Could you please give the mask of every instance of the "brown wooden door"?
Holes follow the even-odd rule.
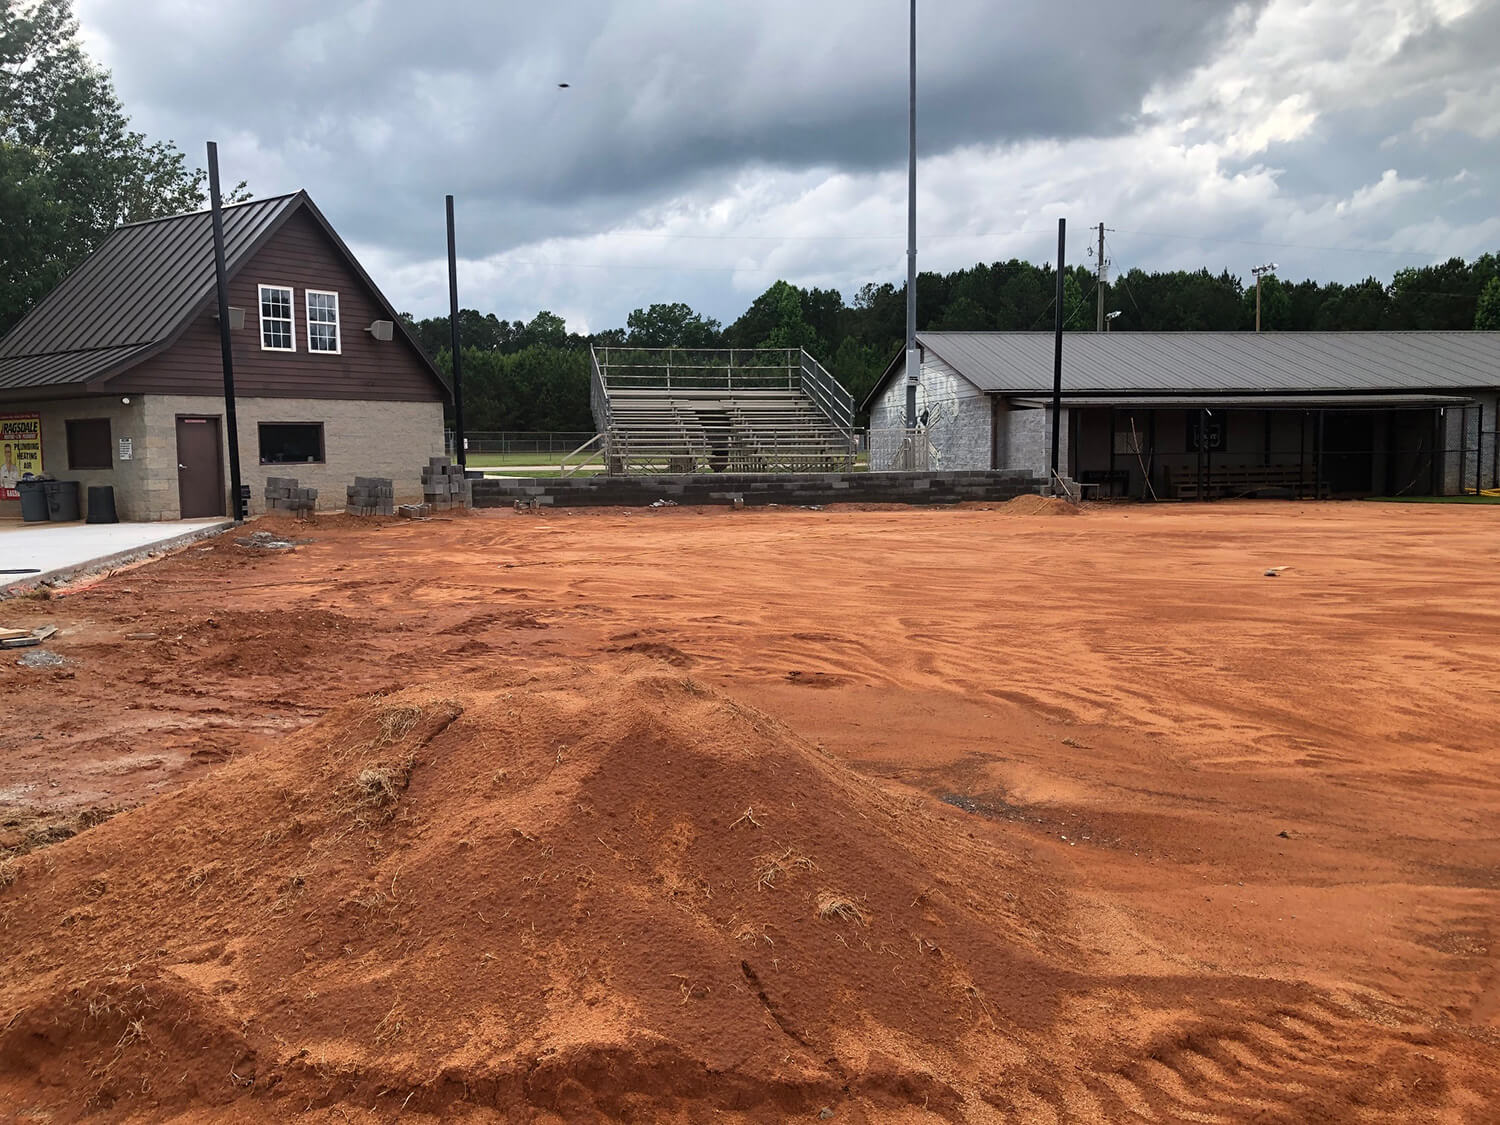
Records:
[[[220,432],[220,420],[216,417],[180,416],[176,419],[177,463],[181,517],[186,519],[225,515],[225,500]]]

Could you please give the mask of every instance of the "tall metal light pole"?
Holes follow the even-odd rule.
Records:
[[[1056,479],[1059,475],[1059,461],[1063,344],[1064,329],[1066,218],[1058,218],[1058,258],[1054,307],[1055,340],[1054,355],[1054,375],[1052,401],[1050,464],[1052,476],[1048,483],[1050,487],[1056,487]]]
[[[454,402],[455,434],[455,458],[461,469],[466,468],[466,439],[464,423],[461,371],[461,345],[459,321],[460,315],[458,294],[454,212],[454,198],[452,194],[445,196],[446,210],[450,308],[450,331]]]
[[[917,53],[916,39],[917,27],[917,1],[911,0],[910,9],[909,124],[907,292],[906,321],[906,424],[909,431],[914,431],[917,425],[917,388],[921,368],[916,339],[916,282],[917,278],[916,255],[916,201],[917,167],[916,131]]]
[[[1261,333],[1261,284],[1263,275],[1274,272],[1278,268],[1275,262],[1252,268],[1252,272],[1256,277],[1256,325],[1255,329],[1256,333]]]
[[[231,332],[220,182],[216,142],[208,141],[207,146],[212,231],[225,405],[225,420],[230,476],[230,511],[232,519],[239,523],[249,515],[241,499],[242,486],[237,423],[236,400],[233,373]]]

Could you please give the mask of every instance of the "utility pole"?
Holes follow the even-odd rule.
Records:
[[[1261,284],[1263,275],[1274,272],[1278,268],[1275,262],[1252,268],[1252,272],[1256,279],[1256,325],[1255,329],[1256,333],[1261,333]]]
[[[207,146],[213,244],[225,407],[225,421],[230,473],[230,517],[238,524],[249,515],[241,499],[242,485],[237,423],[236,400],[233,375],[231,331],[219,171],[216,142],[208,141]]]
[[[1097,251],[1098,281],[1097,304],[1097,332],[1105,332],[1107,328],[1105,308],[1106,295],[1105,288],[1107,277],[1107,264],[1105,258],[1105,226],[1102,221],[1098,227],[1098,247]]]
[[[916,255],[917,120],[916,113],[917,71],[917,0],[911,0],[910,7],[909,111],[908,226],[906,325],[906,421],[909,439],[913,439],[917,423],[917,388],[920,376],[920,362],[916,339],[916,284],[917,278]]]

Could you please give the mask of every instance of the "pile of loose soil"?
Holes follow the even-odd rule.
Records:
[[[114,1119],[346,1110],[442,1114],[476,1109],[694,1121],[715,1110],[758,1119],[847,1107],[858,1118],[900,1106],[953,1117],[970,1105],[1007,1105],[1006,1084],[1058,1020],[1063,994],[1081,987],[1049,922],[1056,901],[1021,860],[964,832],[961,813],[890,795],[767,719],[652,661],[632,657],[606,671],[582,665],[506,682],[487,675],[360,700],[276,745],[64,843],[5,863],[0,887],[0,1103],[64,1121],[90,1111]]]
[[[1060,497],[1046,497],[1038,495],[1021,495],[1001,505],[998,510],[1010,515],[1075,516],[1082,514],[1082,508]]]

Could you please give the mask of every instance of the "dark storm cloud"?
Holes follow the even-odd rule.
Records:
[[[703,3],[410,3],[393,0],[312,4],[296,0],[191,7],[165,0],[83,0],[89,31],[105,39],[123,97],[139,124],[197,154],[203,137],[219,137],[261,194],[306,185],[353,237],[420,254],[430,249],[433,204],[445,190],[461,194],[470,220],[467,252],[484,255],[546,235],[596,230],[644,207],[753,165],[863,170],[899,164],[905,152],[906,5],[900,1]],[[1138,0],[1134,2],[926,0],[921,14],[921,132],[924,155],[998,141],[1116,134],[1131,127],[1151,86],[1181,75],[1219,47],[1233,6],[1218,0]]]

